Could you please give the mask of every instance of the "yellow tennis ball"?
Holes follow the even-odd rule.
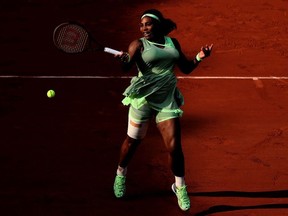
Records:
[[[53,90],[48,90],[47,95],[48,98],[51,98],[55,97],[55,91]]]

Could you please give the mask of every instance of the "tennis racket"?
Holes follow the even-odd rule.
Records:
[[[115,55],[123,53],[121,52],[116,50],[108,47],[103,46],[103,45],[96,41],[83,25],[81,25],[75,22],[64,22],[66,23],[62,23],[55,28],[53,34],[53,41],[55,46],[66,53],[73,53],[71,54],[80,53],[90,50],[93,51],[102,51]]]

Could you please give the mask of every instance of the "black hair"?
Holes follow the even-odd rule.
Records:
[[[145,14],[152,14],[158,17],[160,21],[159,25],[161,29],[163,34],[166,35],[167,35],[172,31],[177,28],[177,26],[175,22],[170,19],[166,19],[159,10],[155,9],[150,9],[143,12],[142,16]]]

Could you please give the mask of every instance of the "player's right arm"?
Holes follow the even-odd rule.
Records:
[[[141,41],[139,40],[135,40],[131,42],[128,48],[128,51],[126,52],[122,52],[122,54],[116,56],[119,57],[123,64],[123,67],[122,67],[124,71],[129,71],[137,60],[141,57],[141,50],[143,49],[143,45]]]

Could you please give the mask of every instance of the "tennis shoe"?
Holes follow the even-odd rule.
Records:
[[[125,176],[117,175],[116,175],[114,183],[114,193],[117,198],[121,198],[125,195],[126,189],[126,184],[125,186],[126,178]]]
[[[177,188],[175,184],[176,183],[172,184],[172,190],[176,195],[178,200],[178,204],[181,210],[186,211],[190,209],[190,199],[187,192],[186,187],[186,185],[183,186],[179,188]]]

